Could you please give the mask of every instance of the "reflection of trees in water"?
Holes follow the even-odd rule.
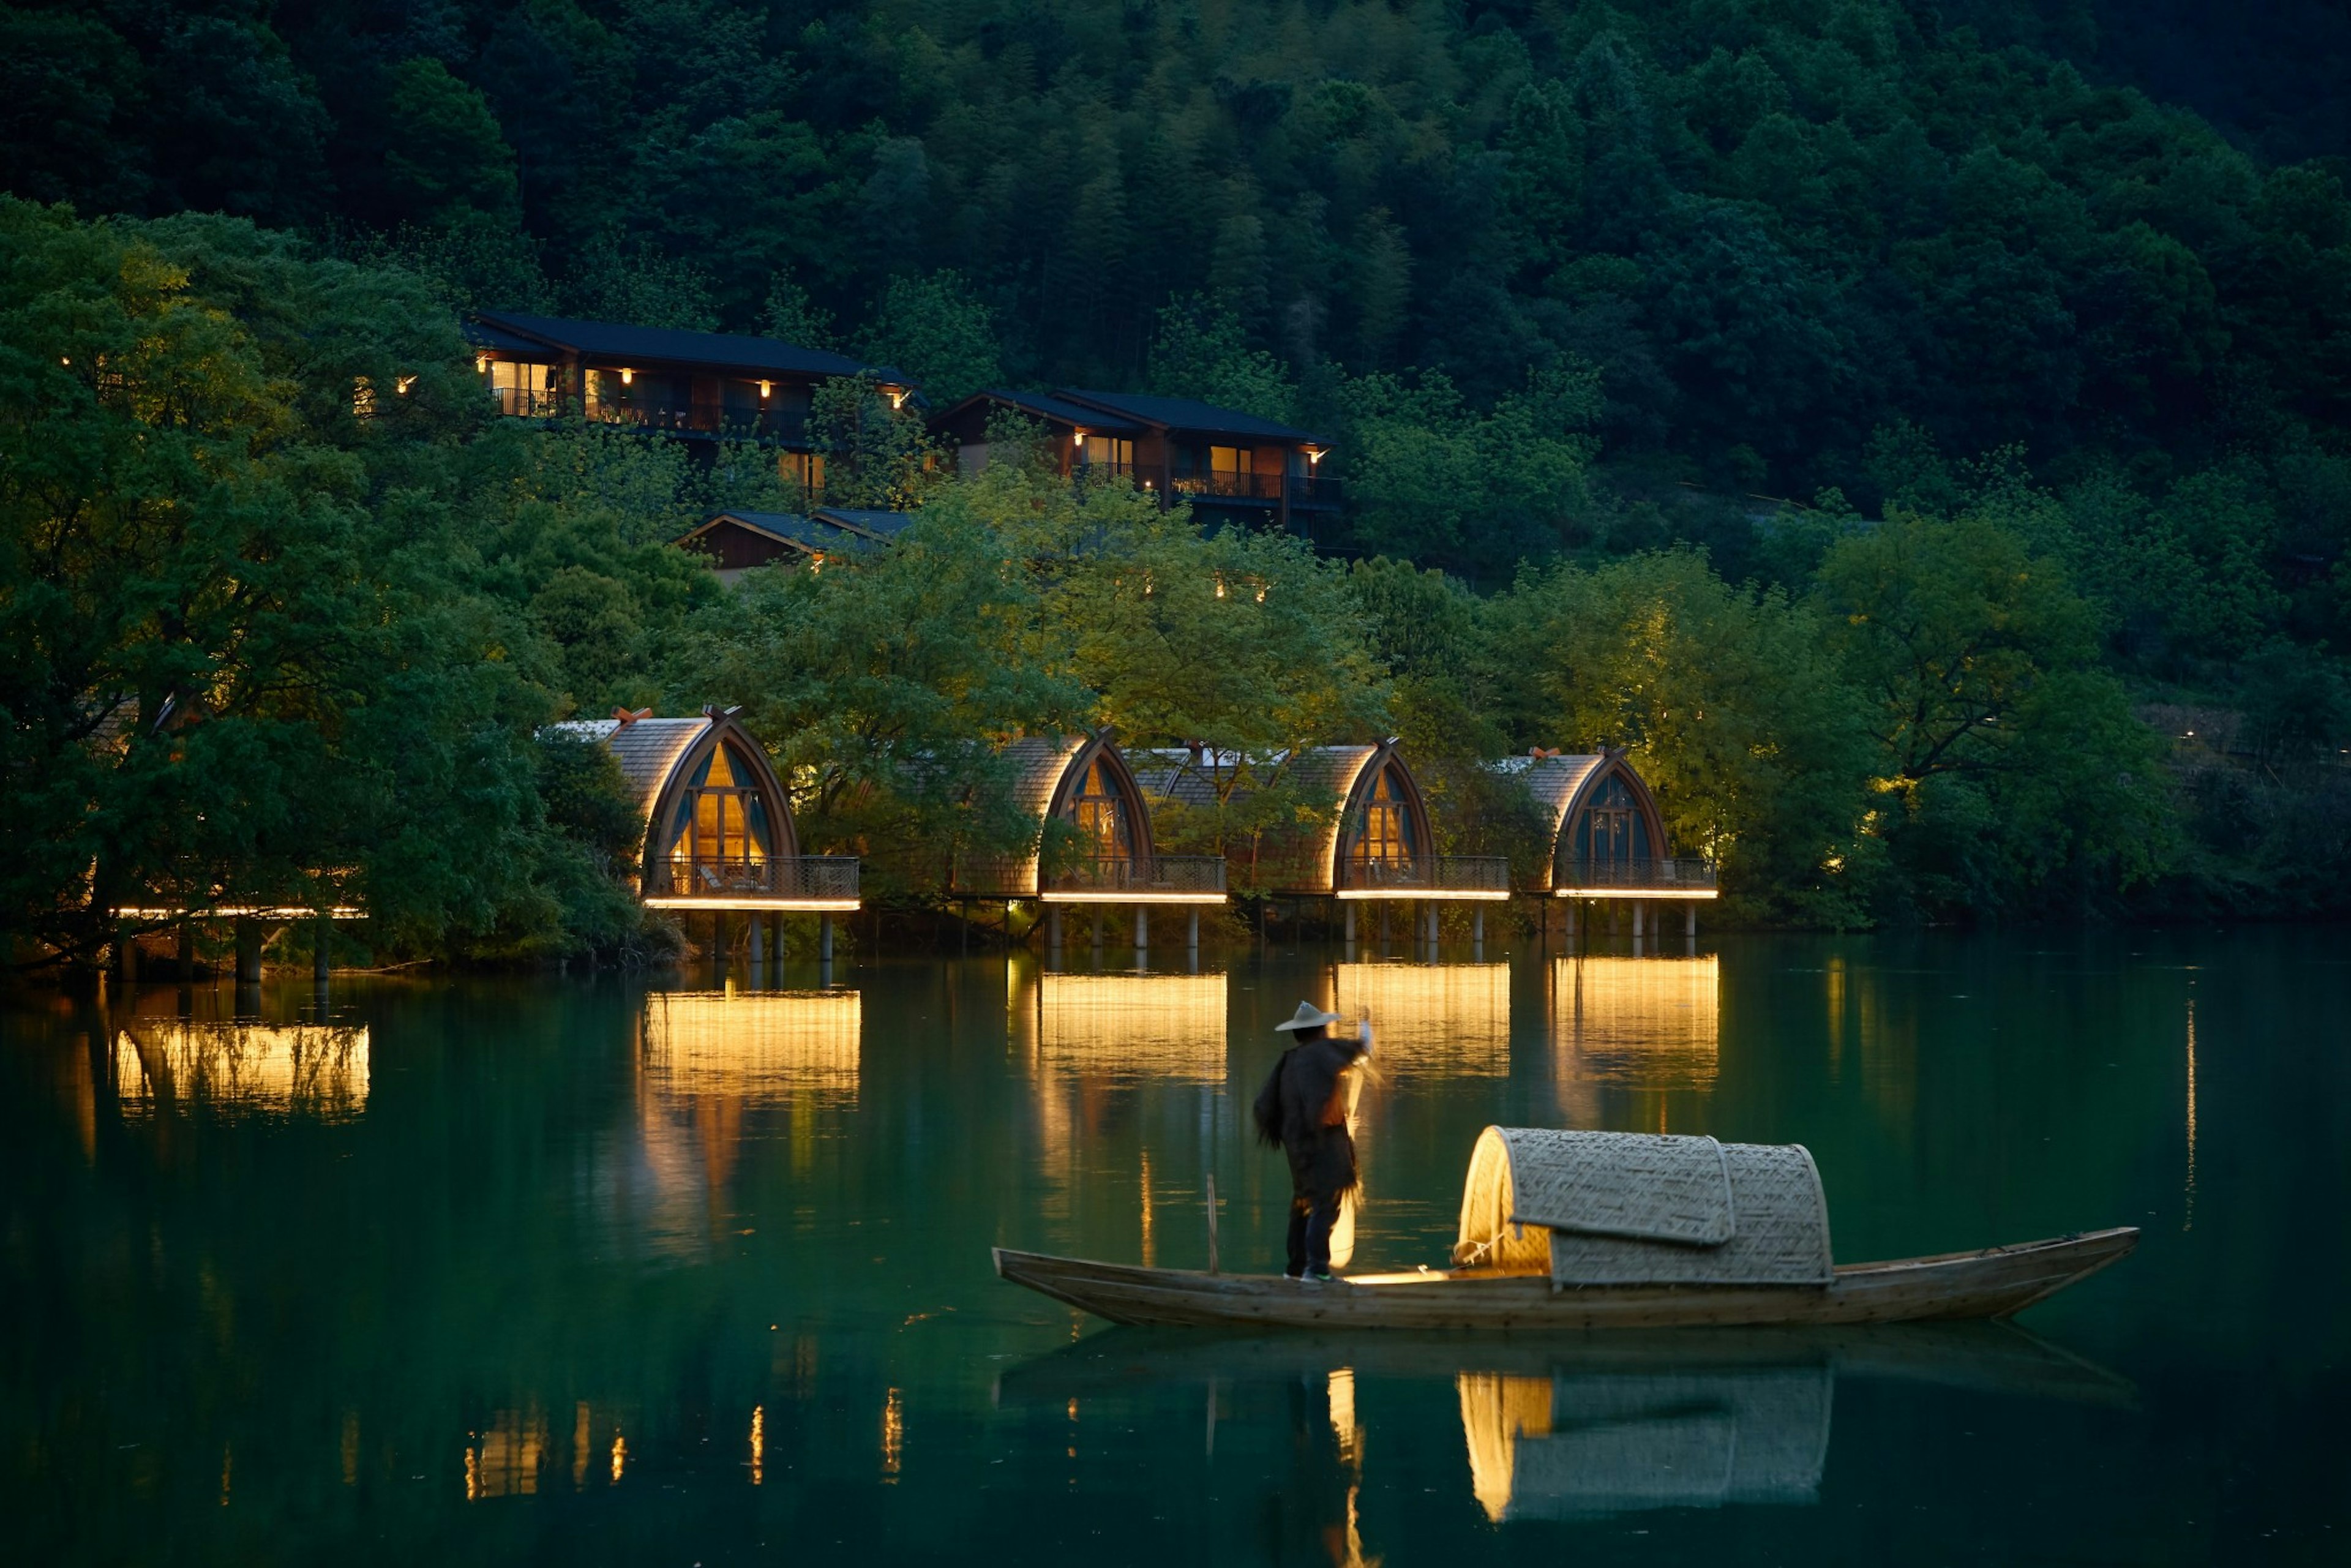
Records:
[[[351,1119],[365,1112],[370,1086],[370,1034],[364,1026],[321,1024],[275,1025],[251,1021],[201,1021],[133,1017],[117,1029],[112,1064],[116,1098],[126,1115],[165,1115],[199,1105],[212,1111],[274,1113],[329,1122]]]

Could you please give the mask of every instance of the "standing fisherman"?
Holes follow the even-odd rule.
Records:
[[[1292,1019],[1276,1027],[1277,1032],[1292,1032],[1296,1041],[1281,1055],[1254,1102],[1253,1117],[1261,1142],[1284,1148],[1292,1175],[1293,1193],[1288,1235],[1287,1279],[1329,1282],[1331,1239],[1343,1197],[1358,1181],[1354,1147],[1346,1123],[1348,1099],[1345,1075],[1372,1052],[1374,1032],[1367,1018],[1354,1040],[1333,1040],[1326,1032],[1338,1017],[1302,1001]]]

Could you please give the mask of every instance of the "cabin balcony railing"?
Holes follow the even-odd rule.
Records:
[[[1711,896],[1719,890],[1716,868],[1697,858],[1671,858],[1667,859],[1562,860],[1556,868],[1554,888],[1562,893],[1593,891],[1607,894],[1648,893],[1688,896]]]
[[[956,893],[990,898],[1044,896],[1074,903],[1094,898],[1103,902],[1215,902],[1227,892],[1227,862],[1219,855],[1169,855],[1085,857],[1042,865],[1030,856],[959,855],[953,868],[952,885]]]
[[[1170,480],[1171,489],[1179,495],[1277,502],[1282,496],[1282,476],[1279,475],[1215,471],[1207,473],[1176,474]]]
[[[607,401],[590,405],[589,417],[593,422],[632,429],[681,434],[699,434],[727,439],[768,442],[794,447],[806,443],[808,416],[804,411],[787,409],[759,411],[721,410],[688,405],[626,404]]]
[[[501,414],[513,417],[552,417],[559,412],[560,394],[553,389],[533,389],[518,387],[491,387],[488,393]]]
[[[1110,461],[1092,462],[1080,461],[1071,466],[1071,477],[1081,482],[1111,483],[1133,483],[1135,468],[1132,463]]]
[[[717,860],[679,856],[657,864],[648,881],[647,896],[666,900],[717,900],[756,898],[799,901],[853,903],[859,897],[860,859],[853,856],[799,856]]]
[[[1361,896],[1506,897],[1510,888],[1509,861],[1502,856],[1424,856],[1386,860],[1353,856],[1341,861],[1338,893]]]
[[[1153,855],[1134,857],[1099,857],[1067,862],[1040,877],[1040,892],[1054,894],[1094,894],[1109,899],[1123,897],[1182,899],[1222,898],[1227,890],[1227,861],[1215,855]]]
[[[1276,502],[1286,497],[1292,505],[1337,505],[1341,497],[1340,481],[1310,475],[1284,475],[1277,473],[1232,473],[1179,474],[1170,478],[1171,490],[1179,495]]]

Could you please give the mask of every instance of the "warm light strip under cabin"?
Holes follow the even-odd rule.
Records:
[[[1374,888],[1350,888],[1339,890],[1331,895],[1341,901],[1415,901],[1420,900],[1505,902],[1512,895],[1507,888],[1479,889],[1453,889],[1397,885]]]

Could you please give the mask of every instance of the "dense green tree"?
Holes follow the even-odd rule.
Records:
[[[2097,888],[2138,883],[2164,869],[2170,844],[2156,737],[2132,713],[2120,683],[2094,666],[2099,630],[2095,611],[2074,592],[2055,559],[2032,556],[2019,535],[1980,515],[1942,521],[1898,514],[1880,527],[1847,535],[1827,553],[1818,591],[1876,745],[1872,788],[1879,798],[1873,831],[1886,841],[1911,898],[1934,914],[2034,912],[2034,901],[2055,896],[2077,904]]]
[[[1817,610],[1778,591],[1750,592],[1723,582],[1694,551],[1642,554],[1593,570],[1561,568],[1527,574],[1490,608],[1489,658],[1497,707],[1518,750],[1535,745],[1581,751],[1622,746],[1656,791],[1677,852],[1717,860],[1734,915],[1842,925],[1866,923],[1876,889],[1880,846],[1865,830],[1865,784],[1872,761],[1857,704]]]

